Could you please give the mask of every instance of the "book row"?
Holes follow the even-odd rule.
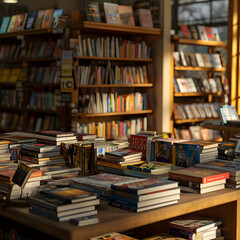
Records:
[[[200,126],[191,126],[187,129],[176,129],[174,132],[178,135],[175,137],[180,138],[187,140],[199,140],[208,141],[217,140],[221,139],[221,135],[219,131],[205,128]]]
[[[89,37],[85,38],[80,35],[79,34],[78,39],[70,39],[70,49],[76,49],[77,56],[101,57],[122,58],[130,58],[143,59],[150,58],[151,54],[151,49],[149,45],[148,45],[146,41],[137,42],[124,39],[121,37],[117,37],[111,36],[105,37],[91,38]]]
[[[1,45],[0,48],[0,59],[2,60],[6,60],[31,58],[40,58],[59,57],[60,55],[60,51],[58,50],[62,47],[58,45],[62,42],[60,40],[56,42],[50,41],[52,42],[30,42],[23,47],[22,45],[18,44],[19,45],[14,44],[8,45]]]
[[[21,31],[27,29],[34,29],[55,28],[57,27],[59,22],[59,18],[63,13],[63,9],[47,9],[45,10],[41,10],[32,12],[28,14],[28,13],[17,14],[17,15],[3,17],[0,29],[0,33],[5,33],[16,32]]]
[[[139,84],[148,83],[147,68],[146,66],[117,66],[119,65],[111,66],[109,63],[107,66],[103,66],[91,65],[87,66],[83,65],[77,67],[77,84],[80,85],[107,84]]]
[[[118,112],[137,111],[146,110],[147,108],[147,93],[142,93],[144,94],[137,92],[128,94],[110,93],[101,93],[97,92],[96,94],[91,94],[81,95],[79,96],[78,107],[78,111],[80,112],[92,114],[97,113],[105,113]]]
[[[221,69],[223,66],[220,55],[219,53],[214,53],[210,54],[204,53],[200,53],[186,52],[180,51],[178,52],[174,52],[173,54],[175,62],[175,66],[188,66],[197,67],[216,68]]]
[[[88,133],[93,134],[97,134],[97,137],[104,137],[107,139],[114,139],[127,140],[130,135],[138,132],[142,130],[146,131],[147,129],[147,117],[143,117],[145,118],[140,118],[122,121],[99,122],[94,122],[83,124],[73,120],[71,126],[71,130],[78,133],[86,134]]]
[[[0,90],[0,104],[1,106],[16,107],[21,107],[23,101],[21,92],[14,90],[16,89],[11,90],[7,90],[4,89]]]
[[[204,40],[209,41],[221,41],[221,40],[218,29],[217,27],[212,27],[200,25],[191,25],[181,24],[180,26],[181,32],[183,37],[188,38]]]
[[[28,108],[38,109],[49,110],[56,110],[59,105],[59,97],[57,94],[48,92],[31,92],[29,100]]]
[[[191,119],[210,118],[218,118],[219,116],[219,109],[220,105],[217,103],[194,103],[192,104],[174,104],[174,110],[173,108],[174,114],[174,119]]]
[[[176,93],[180,93],[178,92],[185,93],[197,93],[195,92],[202,93],[213,93],[222,92],[223,90],[222,82],[221,81],[221,77],[216,77],[214,78],[189,78],[174,78],[174,89]]]
[[[29,69],[19,68],[0,68],[0,82],[5,83],[16,83],[16,81],[21,80],[25,82],[29,82],[48,83],[60,83],[60,73],[61,75],[60,69],[57,68],[59,67],[33,67]]]

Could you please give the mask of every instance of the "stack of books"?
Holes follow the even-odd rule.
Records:
[[[13,163],[13,160],[11,160],[11,155],[9,147],[9,144],[12,142],[8,140],[0,140],[0,165],[4,165],[9,163]]]
[[[171,234],[172,234],[177,237],[183,237],[187,239],[201,239],[206,240],[215,239],[219,237],[219,239],[223,239],[225,238],[221,238],[221,226],[222,222],[211,219],[195,218],[197,219],[181,219],[170,222],[171,230]]]
[[[98,170],[104,172],[108,172],[110,173],[124,175],[124,171],[127,167],[129,165],[134,165],[143,163],[144,161],[140,160],[142,159],[142,152],[137,151],[135,150],[127,149],[121,148],[123,149],[113,150],[115,151],[106,152],[104,156],[102,157],[98,157],[97,164]]]
[[[172,235],[164,233],[161,233],[155,236],[145,238],[142,240],[186,240],[186,238],[175,237]]]
[[[227,179],[227,184],[226,182],[225,186],[231,188],[236,188],[234,189],[240,188],[240,163],[238,162],[229,161],[223,160],[219,160],[217,159],[203,164],[199,164],[196,166],[204,168],[217,170],[222,171],[228,171],[230,175],[229,179]]]
[[[164,179],[139,179],[132,182],[125,182],[115,183],[111,185],[112,192],[109,196],[109,205],[114,206],[136,212],[140,212],[148,210],[166,206],[178,203],[178,201],[180,198],[180,190],[177,182]]]
[[[99,239],[106,240],[112,240],[116,239],[121,240],[138,240],[135,238],[133,238],[129,236],[119,233],[115,232],[110,232],[112,233],[103,234],[105,235],[98,236],[91,238],[88,239],[91,240],[101,240]]]
[[[193,166],[193,167],[177,169],[178,170],[173,170],[169,172],[169,179],[171,179],[179,182],[180,188],[181,186],[181,191],[186,192],[197,193],[202,194],[222,189],[226,188],[225,187],[226,179],[230,178],[229,177],[229,172],[227,171],[219,171],[211,169],[202,168]]]
[[[72,179],[71,187],[84,190],[87,191],[96,193],[103,199],[107,199],[111,189],[111,184],[120,182],[124,182],[135,181],[137,178],[130,177],[118,175],[107,173],[102,173],[104,174],[99,174],[83,177],[79,177]]]
[[[72,143],[77,142],[77,137],[73,135],[75,134],[70,132],[54,131],[42,131],[37,134],[36,133],[36,137],[38,141],[38,142],[48,144],[57,145],[61,145],[62,142],[67,143]]]
[[[92,216],[97,214],[96,205],[98,205],[100,202],[96,194],[84,191],[78,189],[66,188],[58,188],[53,190],[51,189],[44,189],[35,195],[31,195],[29,199],[31,206],[29,210],[30,212],[50,219],[56,221],[61,222],[82,217]]]
[[[218,154],[217,158],[220,159],[225,160],[232,161],[234,157],[233,154],[234,153],[235,143],[231,142],[221,142],[220,144],[219,142],[218,149]]]
[[[30,143],[28,144],[22,144],[20,152],[20,160],[31,166],[38,165],[47,165],[64,164],[65,162],[64,158],[60,154],[60,146],[54,145],[50,145],[42,143]]]

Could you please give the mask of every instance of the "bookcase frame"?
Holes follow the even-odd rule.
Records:
[[[203,97],[208,101],[205,101],[209,103],[213,102],[213,98],[222,96],[222,92],[212,93],[175,93],[174,90],[174,83],[175,71],[207,71],[209,78],[213,76],[214,72],[221,72],[222,74],[222,83],[223,81],[223,76],[225,75],[226,69],[225,64],[221,56],[220,55],[223,66],[221,69],[216,68],[212,68],[187,66],[175,66],[175,61],[173,55],[174,50],[176,45],[180,44],[193,45],[204,46],[208,47],[208,53],[213,53],[214,48],[219,47],[221,47],[227,49],[227,43],[222,41],[211,41],[191,39],[184,38],[177,36],[179,35],[174,35],[171,39],[171,73],[172,71],[171,78],[172,91],[170,94],[171,110],[173,113],[173,106],[176,101],[177,98],[196,98]],[[173,130],[176,124],[177,125],[186,124],[195,122],[203,122],[203,121],[212,119],[213,118],[195,119],[189,119],[175,120],[174,118],[174,114],[172,114],[171,123],[171,132],[175,132]]]
[[[77,56],[74,63],[74,72],[75,84],[77,78],[76,69],[80,62],[85,63],[96,64],[103,63],[107,64],[108,61],[127,65],[131,66],[133,64],[136,66],[145,64],[147,67],[147,71],[148,75],[149,83],[139,84],[108,84],[88,85],[84,85],[80,86],[76,84],[76,88],[72,94],[72,102],[77,104],[79,94],[86,93],[96,93],[99,89],[104,90],[107,92],[114,92],[125,93],[128,91],[133,93],[137,90],[141,92],[145,92],[152,93],[151,89],[154,85],[154,72],[153,74],[154,58],[146,59],[131,58],[103,57]],[[156,40],[160,37],[162,32],[161,29],[155,28],[145,28],[137,26],[132,27],[132,26],[119,25],[93,22],[83,21],[80,26],[71,29],[72,33],[70,34],[74,37],[77,37],[78,35],[83,34],[86,36],[123,36],[128,39],[140,40],[144,40],[149,44]],[[88,122],[96,122],[96,118],[99,117],[98,121],[124,120],[131,116],[131,117],[136,116],[137,117],[141,116],[145,116],[153,113],[153,107],[149,106],[147,110],[137,111],[122,112],[118,112],[95,114],[72,113],[71,119],[76,120],[81,123]],[[149,104],[151,106],[151,99]],[[152,125],[151,122],[148,127]]]

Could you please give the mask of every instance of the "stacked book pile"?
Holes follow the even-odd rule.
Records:
[[[106,152],[104,156],[100,157],[99,155],[97,162],[97,166],[99,171],[113,173],[113,174],[117,174],[124,175],[124,170],[130,165],[134,165],[143,163],[142,159],[142,152],[137,151],[135,150],[127,149],[121,148],[123,149],[113,150],[115,151]]]
[[[175,237],[172,235],[164,233],[160,233],[160,234],[150,237],[145,238],[142,240],[186,240],[186,238]]]
[[[32,193],[37,192],[40,185],[40,181],[48,178],[48,176],[44,177],[41,170],[33,169],[31,174],[26,183],[22,188],[16,184],[12,182],[12,180],[17,168],[17,164],[13,164],[11,165],[7,165],[0,170],[0,191],[1,195],[5,196],[10,199],[16,199],[29,196]]]
[[[10,163],[14,162],[13,161],[12,159],[11,161],[11,155],[9,147],[9,145],[11,142],[12,141],[4,140],[0,140],[0,165],[4,165]]]
[[[220,144],[219,142],[218,149],[218,154],[217,158],[219,159],[231,161],[233,160],[233,154],[235,146],[235,143],[233,142],[221,142]]]
[[[221,237],[221,225],[222,223],[223,222],[211,219],[195,218],[197,219],[181,219],[170,222],[171,230],[171,234],[172,234],[177,237],[183,237],[187,239],[200,239],[204,240],[219,239],[224,239],[224,237]]]
[[[105,235],[98,236],[91,238],[88,239],[91,240],[101,240],[99,239],[106,240],[112,240],[116,239],[121,240],[138,240],[135,238],[133,238],[124,234],[123,234],[116,232],[110,232],[112,233],[103,234]]]
[[[109,196],[109,205],[114,206],[132,211],[139,212],[157,208],[174,204],[176,204],[180,198],[180,190],[177,182],[164,179],[140,179],[130,182],[125,182],[115,183],[111,185],[112,192]]]
[[[104,174],[99,174],[83,177],[79,177],[72,179],[71,187],[84,190],[87,191],[96,193],[103,199],[107,199],[111,189],[111,184],[120,182],[124,182],[135,181],[137,178],[130,177],[118,175],[107,173],[102,173]]]
[[[166,163],[162,162],[152,161],[153,162],[148,162],[138,165],[127,165],[127,168],[124,170],[124,174],[127,175],[135,177],[144,178],[167,178],[168,174],[168,173],[171,169],[173,165],[171,164]]]
[[[60,146],[54,145],[50,145],[42,143],[29,143],[27,144],[22,144],[20,152],[20,160],[32,166],[37,165],[49,165],[64,164],[65,162],[64,158],[60,155]]]
[[[229,172],[227,171],[221,171],[210,169],[197,167],[193,166],[193,167],[177,169],[178,170],[173,170],[169,172],[169,179],[173,180],[178,181],[181,188],[181,191],[186,192],[197,193],[202,194],[206,193],[211,192],[225,188],[226,179],[230,178],[229,177]]]
[[[56,189],[43,189],[35,195],[31,195],[29,199],[31,206],[29,210],[30,212],[50,219],[56,221],[61,222],[82,217],[92,216],[97,214],[96,205],[98,205],[100,202],[96,194],[84,191],[78,189],[66,188],[58,188]]]
[[[227,180],[227,184],[226,182],[225,186],[231,188],[236,188],[234,189],[240,188],[240,163],[238,162],[222,160],[217,160],[219,159],[211,161],[203,164],[199,164],[196,166],[207,169],[211,169],[221,171],[228,171],[230,175],[230,176]]]

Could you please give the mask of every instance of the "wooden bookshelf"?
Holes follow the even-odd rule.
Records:
[[[198,92],[194,93],[174,93],[174,97],[192,97],[207,96],[211,95],[216,96],[221,96],[222,93],[221,92],[213,93],[201,93]]]
[[[175,68],[173,69],[180,71],[206,71],[221,72],[225,72],[226,70],[226,68],[212,68],[200,67],[184,66],[175,66]]]
[[[60,88],[60,84],[58,83],[45,83],[29,82],[24,82],[24,86],[29,87],[35,88],[39,88],[43,87],[46,88],[50,87],[55,88]]]
[[[0,111],[3,112],[14,112],[14,111],[18,112],[22,111],[22,108],[15,106],[17,107],[13,106],[0,106]]]
[[[190,123],[194,123],[206,121],[211,119],[213,118],[201,118],[197,119],[187,119],[175,120],[175,124],[181,124]]]
[[[50,57],[48,58],[29,58],[13,59],[6,59],[0,60],[0,63],[12,63],[14,64],[26,62],[53,62],[59,59],[54,57]]]
[[[42,113],[52,115],[56,115],[57,113],[57,111],[55,110],[50,110],[40,109],[26,108],[26,111],[33,113]]]
[[[76,87],[81,88],[149,88],[153,87],[153,83],[145,83],[143,84],[104,84],[88,85],[79,85]]]
[[[150,114],[154,111],[150,110],[144,110],[140,111],[136,111],[120,112],[103,113],[96,114],[92,114],[78,113],[72,113],[72,117],[91,118],[89,117],[107,117],[116,116],[133,115],[143,115]]]
[[[222,220],[222,233],[226,240],[240,239],[240,226],[239,228],[240,215],[238,210],[240,206],[240,190],[226,189],[200,195],[201,194],[182,193],[178,204],[138,213],[136,213],[110,206],[103,200],[98,208],[98,213],[99,223],[82,227],[78,227],[71,224],[69,221],[60,223],[29,213],[28,208],[6,207],[1,206],[0,211],[1,215],[34,229],[39,230],[58,239],[83,240],[93,237],[111,232],[121,232],[132,229],[136,229],[135,233],[139,233],[139,238],[146,236],[151,236],[157,233],[164,232],[170,228],[168,223],[172,220],[177,218],[190,216],[197,216],[208,217]]]

